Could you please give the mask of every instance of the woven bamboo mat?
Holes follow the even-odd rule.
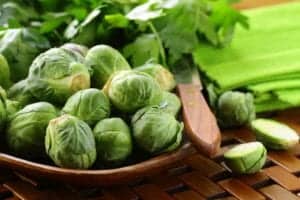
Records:
[[[214,159],[209,159],[197,153],[192,154],[163,173],[152,175],[127,185],[118,186],[113,188],[91,188],[83,189],[57,183],[51,183],[42,181],[34,180],[16,173],[1,169],[0,174],[0,199],[11,200],[23,199],[28,200],[66,200],[70,199],[75,200],[80,199],[101,200],[192,200],[213,199],[234,200],[238,199],[243,200],[255,200],[264,199],[289,200],[300,199],[300,162],[299,158],[300,154],[300,145],[289,151],[269,151],[267,163],[262,171],[254,175],[240,176],[233,176],[226,168],[223,162],[223,152],[233,145],[254,140],[254,136],[250,130],[244,128],[242,129],[229,130],[223,132],[222,148],[218,154]],[[295,110],[284,112],[276,115],[275,118],[286,123],[300,132],[300,110]]]

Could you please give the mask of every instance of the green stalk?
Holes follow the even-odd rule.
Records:
[[[167,65],[166,56],[162,41],[156,29],[151,21],[149,21],[148,24],[151,30],[155,36],[158,42],[161,56],[163,66],[165,67],[169,67]]]

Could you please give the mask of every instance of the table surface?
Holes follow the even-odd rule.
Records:
[[[96,200],[198,200],[206,199],[241,200],[257,200],[262,199],[289,200],[300,199],[300,145],[286,152],[274,151],[269,151],[267,163],[263,169],[258,173],[254,175],[234,176],[226,169],[222,157],[223,153],[233,145],[254,140],[253,133],[247,129],[243,128],[239,129],[223,131],[222,136],[222,144],[220,152],[213,159],[209,159],[197,153],[192,154],[166,171],[159,174],[152,174],[133,183],[128,184],[111,188],[88,188],[84,189],[57,183],[34,180],[8,170],[0,169],[0,199],[11,200],[75,200],[79,199]],[[289,110],[278,114],[274,117],[286,123],[300,132],[300,109]],[[286,2],[286,0],[246,0],[236,5],[238,9],[250,8],[278,3]]]

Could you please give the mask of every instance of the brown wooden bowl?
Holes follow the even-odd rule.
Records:
[[[169,168],[172,164],[181,160],[195,151],[190,142],[185,142],[178,150],[170,153],[163,154],[145,161],[139,163],[124,167],[114,169],[96,170],[80,170],[66,169],[48,165],[36,163],[12,156],[4,153],[0,153],[0,166],[5,167],[29,176],[34,178],[50,180],[57,181],[69,184],[87,187],[92,186],[108,186],[120,184],[129,182],[153,173],[156,173]]]

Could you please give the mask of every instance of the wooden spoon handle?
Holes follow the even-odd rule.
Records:
[[[178,84],[177,89],[179,95],[181,99],[183,107],[183,119],[185,126],[185,131],[188,137],[196,148],[202,153],[212,158],[217,152],[220,146],[221,140],[221,134],[217,124],[216,118],[211,111],[207,103],[200,90],[200,86],[193,84]]]

